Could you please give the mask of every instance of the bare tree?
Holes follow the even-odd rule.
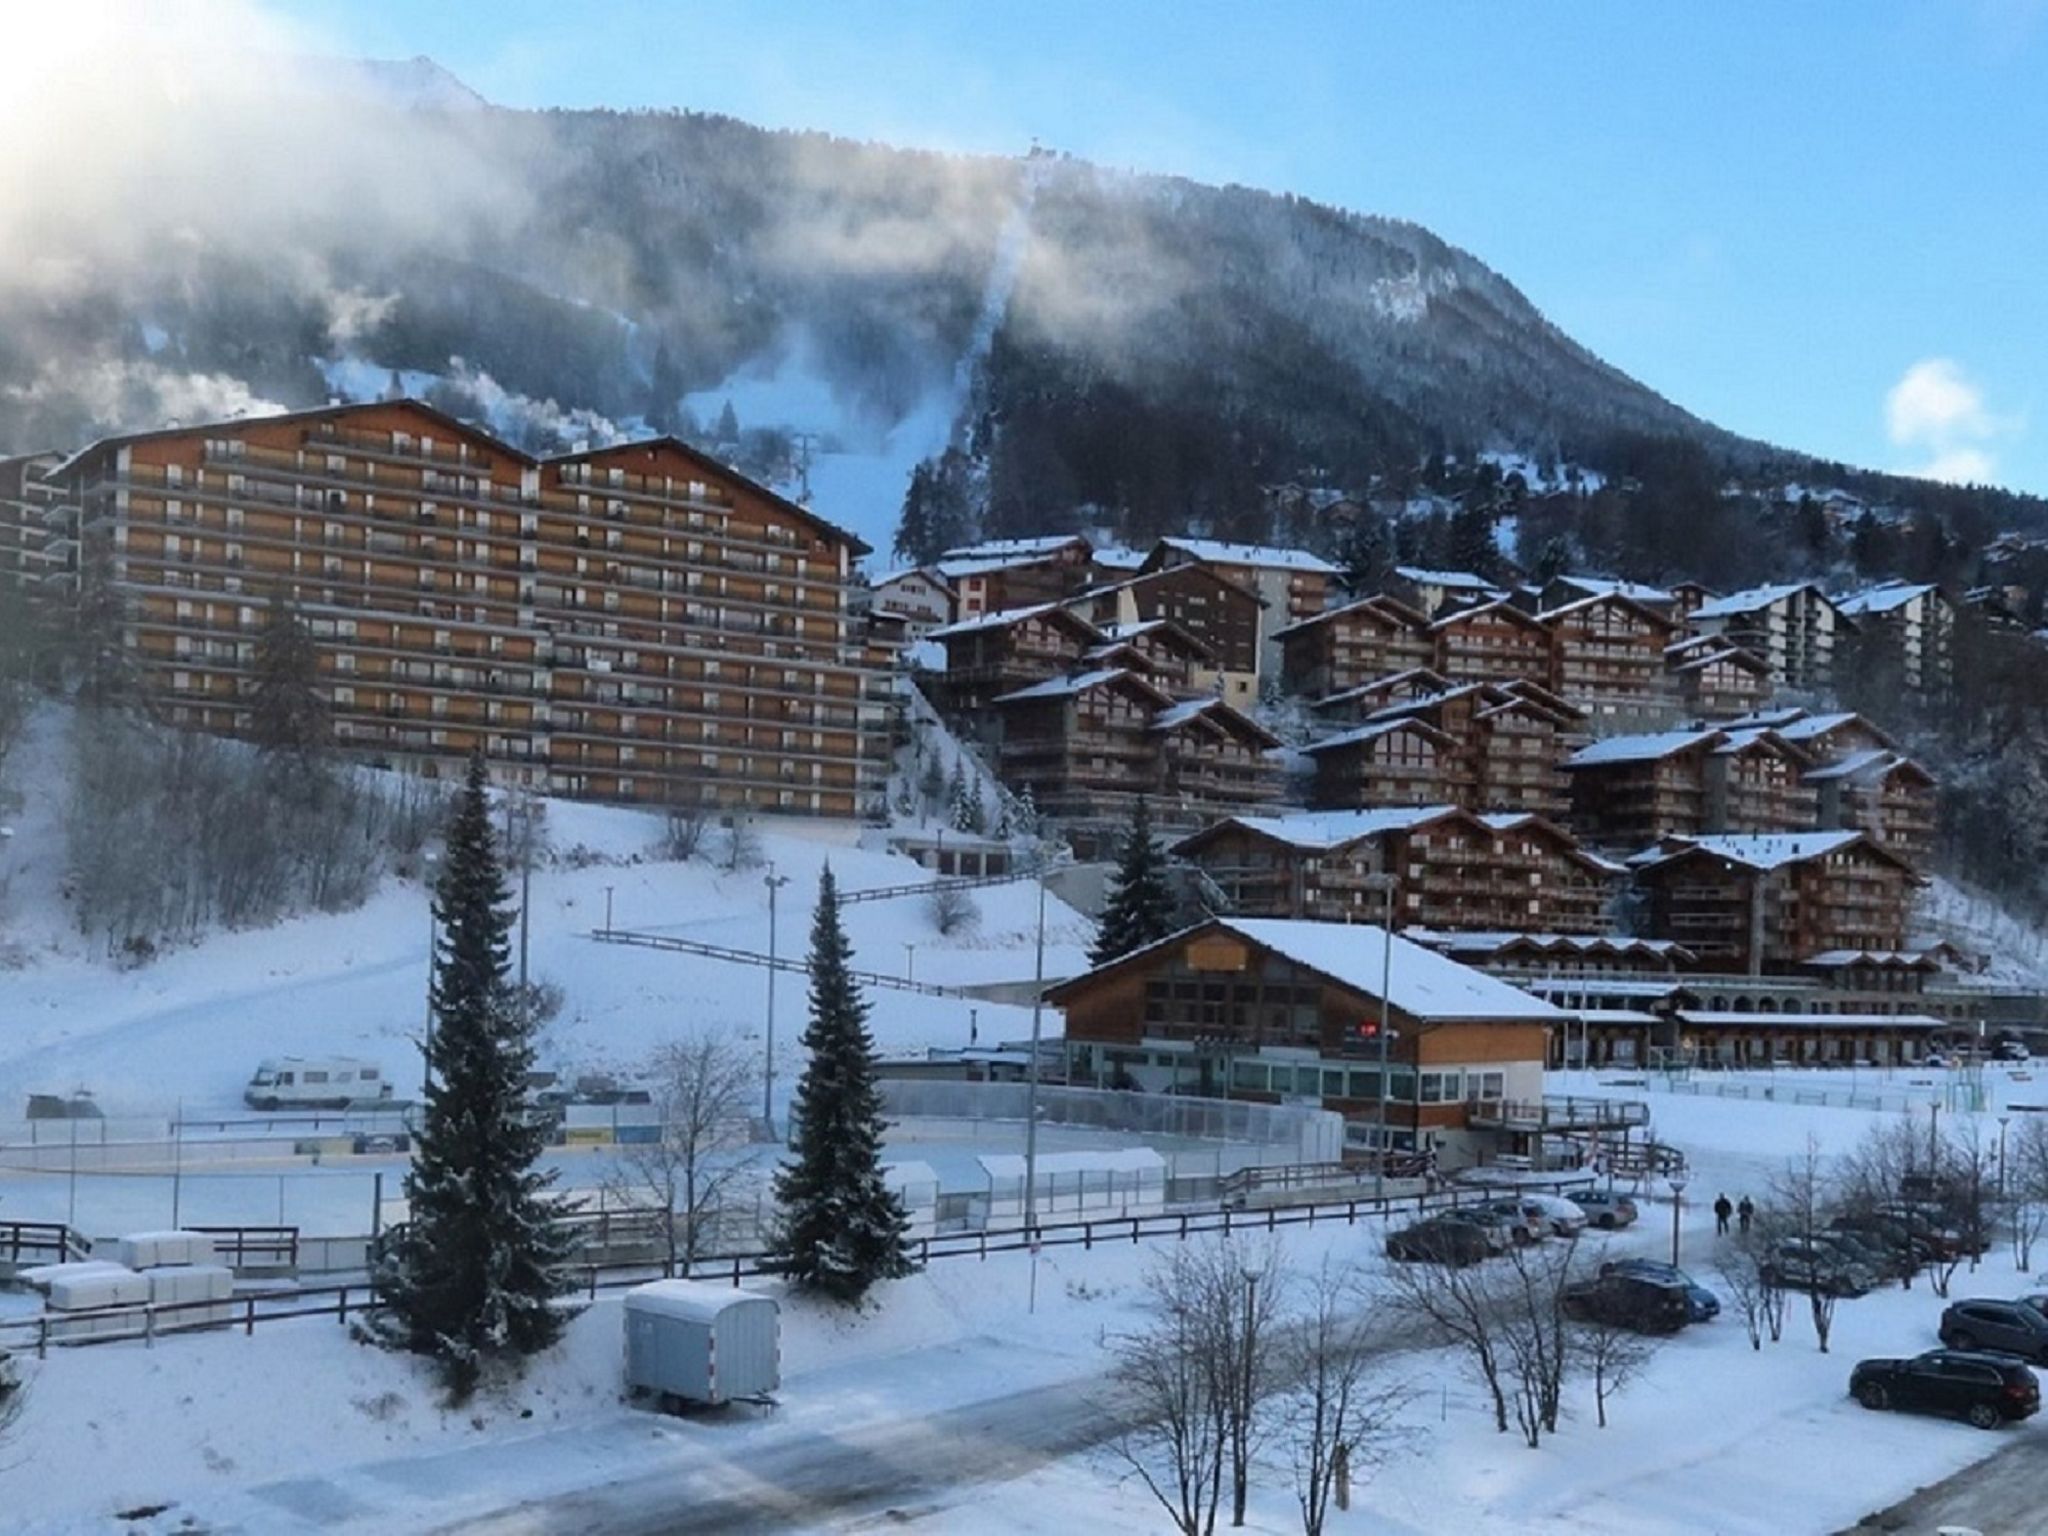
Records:
[[[1979,1118],[1955,1118],[1943,1141],[1938,1179],[1945,1211],[1961,1238],[1960,1246],[1970,1271],[1974,1274],[1994,1223],[1992,1208],[1996,1199],[1996,1145],[1984,1136]]]
[[[1231,1326],[1219,1312],[1232,1298],[1220,1296],[1214,1283],[1215,1263],[1205,1245],[1181,1244],[1148,1270],[1145,1281],[1153,1315],[1144,1329],[1109,1340],[1114,1376],[1130,1404],[1123,1429],[1108,1443],[1111,1454],[1137,1476],[1184,1536],[1212,1536],[1223,1496],[1223,1473],[1228,1454],[1230,1384],[1226,1361],[1218,1357],[1219,1334]]]
[[[1225,1342],[1229,1375],[1226,1435],[1232,1491],[1232,1527],[1244,1524],[1252,1462],[1269,1426],[1260,1406],[1274,1383],[1274,1365],[1268,1342],[1282,1292],[1282,1255],[1276,1241],[1270,1239],[1261,1247],[1221,1245],[1210,1285],[1220,1293],[1218,1307],[1224,1307],[1241,1292],[1242,1306],[1226,1316],[1218,1337]]]
[[[1539,1448],[1542,1434],[1557,1432],[1565,1380],[1573,1357],[1562,1294],[1573,1277],[1574,1242],[1520,1245],[1511,1249],[1502,1273],[1503,1292],[1498,1316],[1505,1357],[1509,1364],[1516,1421],[1529,1448]]]
[[[10,1355],[4,1349],[0,1349],[0,1442],[4,1442],[25,1411],[27,1390],[16,1372]]]
[[[1767,1291],[1760,1272],[1759,1252],[1753,1235],[1745,1235],[1732,1246],[1723,1250],[1717,1269],[1743,1322],[1753,1351],[1760,1351],[1765,1331]]]
[[[945,935],[970,930],[979,922],[979,909],[969,891],[956,883],[942,880],[932,886],[927,901],[927,914],[938,934]]]
[[[1903,1288],[1910,1289],[1922,1258],[1910,1224],[1897,1215],[1895,1207],[1909,1181],[1924,1175],[1929,1167],[1926,1142],[1907,1114],[1873,1126],[1839,1165],[1839,1193],[1845,1213],[1864,1218],[1881,1218],[1862,1228],[1890,1250]]]
[[[2030,1271],[2034,1245],[2048,1225],[2048,1118],[2032,1115],[2021,1118],[2018,1130],[2010,1139],[2005,1176],[2006,1198],[2010,1217],[2015,1266],[2023,1273]]]
[[[1571,1341],[1581,1370],[1591,1378],[1596,1404],[1596,1421],[1599,1428],[1608,1427],[1608,1402],[1646,1369],[1664,1340],[1620,1325],[1610,1317],[1592,1317],[1574,1323]],[[1757,1332],[1753,1323],[1750,1330],[1753,1346],[1757,1343]]]
[[[1801,1153],[1790,1159],[1772,1182],[1772,1224],[1788,1241],[1796,1243],[1809,1264],[1805,1288],[1819,1352],[1828,1352],[1836,1299],[1847,1283],[1847,1266],[1838,1249],[1825,1241],[1831,1217],[1833,1189],[1817,1138],[1810,1134]]]
[[[697,857],[703,850],[711,819],[710,808],[698,799],[685,799],[672,804],[666,810],[663,835],[658,847],[663,857],[679,862],[686,862]]]
[[[666,1273],[689,1270],[732,1207],[734,1191],[751,1173],[751,1158],[739,1152],[750,1144],[748,1113],[756,1081],[755,1058],[730,1036],[697,1031],[662,1045],[652,1056],[645,1073],[660,1123],[656,1140],[620,1144],[609,1191],[628,1204],[650,1204],[664,1248]]]
[[[1509,1423],[1506,1364],[1499,1289],[1480,1266],[1464,1266],[1429,1262],[1389,1264],[1388,1271],[1393,1302],[1412,1330],[1427,1340],[1457,1349],[1490,1396],[1497,1432],[1506,1433]]]
[[[1291,1454],[1304,1536],[1322,1536],[1333,1497],[1345,1508],[1351,1476],[1377,1466],[1400,1435],[1396,1417],[1411,1395],[1405,1384],[1377,1379],[1374,1368],[1384,1360],[1388,1341],[1356,1285],[1327,1259],[1308,1281],[1305,1310],[1288,1335],[1282,1352],[1281,1431]]]

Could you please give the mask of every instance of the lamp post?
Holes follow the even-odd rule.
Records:
[[[777,966],[777,890],[788,883],[788,877],[777,876],[771,861],[764,877],[769,906],[766,1020],[764,1063],[764,1128],[770,1141],[774,1138],[773,1091],[775,1070],[774,1056],[775,1006]]]
[[[428,896],[428,943],[426,972],[423,1056],[422,1099],[423,1103],[431,1087],[432,1077],[432,1053],[435,1032],[434,981],[438,940],[438,928],[434,893],[430,881]],[[438,861],[438,855],[428,852],[423,861],[429,872]]]
[[[1999,1129],[1998,1154],[1998,1186],[1999,1197],[2002,1202],[2007,1196],[2006,1150],[2006,1140],[2007,1126],[2010,1118],[2008,1114],[2000,1114],[1997,1118]]]
[[[1378,1025],[1376,1035],[1378,1065],[1375,1122],[1375,1200],[1383,1202],[1385,1197],[1385,1173],[1389,1147],[1388,1098],[1391,969],[1395,898],[1398,881],[1392,874],[1378,873],[1365,877],[1364,887],[1378,891],[1384,896],[1382,978]]]
[[[1249,1424],[1256,1400],[1254,1346],[1256,1326],[1256,1293],[1261,1274],[1259,1270],[1248,1267],[1242,1271],[1246,1285],[1243,1327],[1240,1342],[1242,1369],[1239,1387],[1238,1421],[1240,1425]]]
[[[916,946],[914,942],[904,942],[903,947],[906,954],[906,961],[905,978],[906,982],[914,982],[914,955]]]
[[[1672,1266],[1677,1267],[1680,1262],[1680,1221],[1682,1209],[1682,1196],[1689,1180],[1682,1174],[1673,1174],[1668,1181],[1673,1193],[1672,1246]]]
[[[615,886],[608,884],[604,887],[606,899],[605,912],[605,929],[608,933],[612,929],[613,897]]]
[[[1038,1246],[1036,1231],[1036,1190],[1037,1126],[1044,975],[1046,868],[1041,848],[1037,871],[1037,910],[1033,999],[1027,1081],[1024,1217],[1026,1238],[1031,1254],[1029,1310],[1035,1313],[1036,1269]]]

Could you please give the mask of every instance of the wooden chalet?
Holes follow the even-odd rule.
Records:
[[[1815,792],[1803,779],[1814,760],[1772,729],[1725,731],[1725,739],[1711,748],[1704,760],[1703,830],[1714,832],[1763,832],[1803,830],[1814,826]]]
[[[1434,669],[1454,682],[1493,681],[1510,678],[1528,678],[1548,683],[1552,675],[1551,631],[1537,618],[1503,598],[1442,614],[1431,623],[1430,632],[1435,645]]]
[[[1633,861],[1637,887],[1644,893],[1649,935],[1684,943],[1707,969],[1752,974],[1796,972],[1815,956],[1842,950],[1897,950],[1904,946],[1912,894],[1919,882],[1906,862],[1860,831],[1836,831],[1672,838]]]
[[[1207,648],[1207,656],[1193,668],[1195,690],[1215,693],[1234,704],[1249,705],[1257,700],[1262,603],[1258,596],[1201,564],[1190,563],[1149,571],[1112,584],[1091,588],[1068,599],[1065,605],[1097,626],[1123,626],[1151,620],[1166,619]]]
[[[1718,730],[1700,729],[1608,738],[1583,747],[1561,764],[1570,781],[1572,829],[1583,839],[1602,846],[1639,850],[1667,833],[1688,834],[1705,830],[1707,757],[1727,736]]]
[[[1557,1010],[1517,989],[1375,926],[1231,917],[1212,919],[1050,989],[1047,999],[1064,1011],[1070,1076],[1131,1089],[1317,1105],[1344,1113],[1361,1139],[1384,1117],[1391,1149],[1434,1152],[1445,1169],[1475,1162],[1500,1144],[1487,1126],[1500,1123],[1505,1107],[1542,1104],[1542,1066]],[[1383,1016],[1390,1030],[1383,1043],[1375,1031]]]
[[[1676,712],[1676,697],[1666,672],[1664,653],[1675,632],[1674,621],[1632,597],[1618,591],[1585,596],[1537,614],[1538,620],[1551,633],[1553,662],[1547,678],[1552,689],[1601,724],[1662,725]]]
[[[1302,748],[1314,767],[1309,796],[1311,805],[1320,810],[1346,810],[1388,805],[1448,804],[1453,798],[1450,791],[1459,771],[1457,738],[1419,718],[1397,718],[1369,722]]]
[[[954,615],[961,619],[1054,601],[1066,597],[1086,585],[1090,575],[1092,550],[1088,540],[1077,535],[1053,536],[995,540],[947,551],[930,569],[954,592]]]
[[[1422,698],[1448,689],[1452,685],[1442,675],[1427,667],[1415,667],[1380,676],[1338,693],[1311,700],[1308,708],[1317,721],[1328,726],[1358,725],[1388,706]]]
[[[1432,666],[1437,648],[1428,621],[1421,613],[1394,597],[1379,593],[1296,622],[1273,633],[1280,650],[1281,686],[1289,693],[1316,699],[1342,694],[1383,676]]]
[[[945,672],[932,685],[941,709],[958,716],[979,715],[995,697],[1067,672],[1079,665],[1086,653],[1106,643],[1102,632],[1070,610],[1050,602],[971,617],[931,631],[927,637],[943,646],[946,658]]]
[[[1806,771],[1804,783],[1816,796],[1815,825],[1822,828],[1852,828],[1865,832],[1878,843],[1917,868],[1925,868],[1933,856],[1938,788],[1935,778],[1911,758],[1880,748],[1854,752]]]
[[[1771,669],[1767,661],[1722,634],[1691,636],[1671,643],[1663,651],[1663,664],[1674,703],[1683,714],[1697,719],[1747,714],[1763,707],[1773,695]]]
[[[1565,830],[1538,817],[1494,814],[1479,817],[1450,805],[1235,817],[1204,828],[1174,846],[1175,855],[1199,866],[1238,913],[1351,922],[1385,919],[1389,897],[1379,877],[1393,875],[1395,926],[1450,931],[1597,933],[1605,931],[1607,902],[1619,869],[1586,853]]]

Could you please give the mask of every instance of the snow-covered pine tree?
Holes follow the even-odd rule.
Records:
[[[321,754],[331,738],[328,707],[318,691],[318,653],[311,632],[296,609],[281,595],[273,598],[255,643],[251,720],[251,735],[262,752],[305,762]]]
[[[1041,817],[1035,802],[1035,795],[1031,786],[1027,781],[1018,796],[1016,812],[1013,818],[1013,831],[1017,836],[1036,839],[1041,831]]]
[[[971,814],[968,802],[968,781],[961,758],[956,756],[948,783],[948,823],[955,831],[972,831],[970,823]]]
[[[1165,876],[1164,856],[1151,831],[1147,801],[1140,796],[1123,839],[1113,888],[1100,920],[1096,942],[1090,952],[1091,965],[1103,966],[1171,934],[1177,927],[1177,904]]]
[[[975,776],[967,783],[964,797],[960,804],[956,825],[958,831],[979,835],[987,829],[987,812],[979,777]]]
[[[554,1304],[568,1289],[564,1268],[573,1242],[560,1223],[566,1203],[549,1193],[554,1175],[536,1169],[547,1144],[545,1127],[527,1114],[526,1081],[534,1056],[529,1029],[512,1003],[508,979],[509,893],[493,842],[482,757],[474,756],[449,829],[433,905],[440,935],[434,958],[425,1114],[407,1187],[411,1219],[393,1231],[373,1276],[383,1304],[373,1329],[388,1346],[431,1356],[453,1401],[465,1400],[492,1367],[509,1366],[555,1342],[570,1315]]]
[[[795,1096],[796,1156],[777,1173],[774,1188],[781,1215],[776,1245],[781,1270],[799,1285],[856,1305],[877,1282],[912,1272],[906,1236],[907,1219],[899,1199],[882,1181],[880,1157],[884,1129],[866,1001],[849,971],[851,949],[841,925],[836,887],[829,866],[821,876],[809,961],[809,1021],[802,1042],[809,1056]]]

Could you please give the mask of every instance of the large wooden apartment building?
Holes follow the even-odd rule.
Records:
[[[1281,685],[1285,691],[1314,700],[1340,695],[1385,675],[1433,666],[1437,648],[1426,617],[1391,595],[1377,594],[1295,622],[1272,635],[1279,649]]]
[[[1676,629],[1673,620],[1619,591],[1585,596],[1539,613],[1538,620],[1552,635],[1552,669],[1545,680],[1554,691],[1608,729],[1621,722],[1643,726],[1666,724],[1676,708],[1676,693],[1667,676],[1664,655]]]
[[[47,477],[62,461],[62,454],[44,453],[0,458],[0,593],[19,594],[6,600],[24,602],[44,596],[59,596],[62,587],[75,573],[75,540],[58,489]]]
[[[1559,766],[1581,713],[1536,684],[1467,683],[1395,699],[1369,714],[1361,723],[1303,749],[1314,766],[1309,799],[1319,809],[1447,803],[1473,810],[1506,809],[1560,817],[1569,806],[1569,788]]]
[[[73,456],[53,475],[79,516],[82,579],[120,604],[120,640],[155,702],[172,722],[223,734],[247,729],[255,637],[273,600],[295,604],[315,636],[338,743],[353,754],[429,773],[447,773],[480,748],[499,774],[561,795],[843,816],[866,813],[878,793],[886,748],[887,680],[868,670],[850,599],[858,539],[672,438],[537,459],[420,403],[393,400],[103,439]]]
[[[1916,877],[1904,861],[1857,830],[1672,838],[1634,861],[1637,886],[1647,894],[1648,936],[1676,941],[1692,951],[1705,969],[1751,974],[1796,972],[1819,956],[1837,952],[1902,950]]]
[[[1282,815],[1238,815],[1205,828],[1175,845],[1174,853],[1201,868],[1238,914],[1348,922],[1384,922],[1390,909],[1396,926],[1451,931],[1600,933],[1617,867],[1586,853],[1565,830],[1539,817],[1511,814],[1476,815],[1455,807],[1441,805]]]

